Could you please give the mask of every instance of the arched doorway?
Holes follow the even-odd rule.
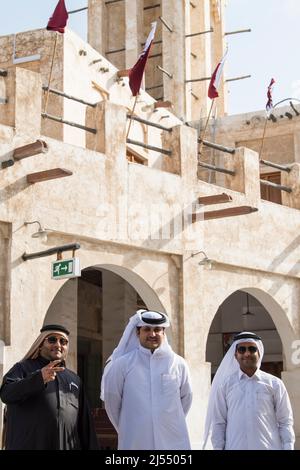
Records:
[[[115,449],[117,444],[116,433],[107,417],[100,398],[100,385],[103,368],[107,359],[117,344],[131,315],[139,308],[152,308],[164,311],[163,306],[159,300],[157,295],[144,279],[128,269],[114,265],[99,265],[88,267],[82,270],[81,277],[68,280],[61,288],[53,300],[46,314],[45,323],[62,323],[70,329],[71,333],[70,349],[67,366],[76,371],[83,381],[89,400],[95,420],[96,429],[100,444],[102,449]]]
[[[234,335],[241,331],[252,331],[261,336],[264,344],[265,352],[262,364],[261,369],[281,378],[281,373],[285,367],[282,342],[272,317],[266,307],[250,290],[237,290],[224,300],[224,302],[220,305],[212,322],[209,332],[206,351],[206,360],[211,363],[211,373],[213,377],[223,357],[231,343]]]

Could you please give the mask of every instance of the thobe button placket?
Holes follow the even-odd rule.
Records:
[[[249,430],[247,433],[247,448],[249,449],[253,448],[252,436],[254,436],[254,422],[255,418],[254,414],[255,412],[254,403],[253,398],[254,400],[255,386],[255,381],[253,376],[247,379],[248,391],[247,401],[248,405],[248,418],[247,418]]]
[[[156,364],[155,357],[154,353],[150,355],[150,378],[151,398],[151,407],[153,411],[152,416],[153,430],[155,430],[158,423],[158,421],[157,423],[159,417],[156,417],[155,410],[155,376]],[[153,440],[156,446],[155,433],[156,432],[153,432]]]

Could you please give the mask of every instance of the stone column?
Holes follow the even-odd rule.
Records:
[[[6,344],[10,344],[11,338],[11,323],[10,319],[11,317],[10,312],[11,306],[10,302],[11,290],[11,253],[12,231],[12,224],[7,222],[0,222],[0,257],[1,261],[0,266],[0,337],[4,340]]]
[[[188,126],[181,125],[173,127],[172,132],[164,131],[162,135],[162,144],[163,148],[171,150],[172,154],[171,156],[164,156],[162,166],[162,170],[181,175],[183,179],[187,184],[190,187],[197,182],[197,130]]]
[[[4,369],[4,349],[5,345],[3,341],[1,339],[0,342],[0,379],[1,383],[2,383],[4,372],[3,367]],[[3,413],[4,405],[1,400],[0,403],[0,444],[2,441],[2,435],[3,417]]]
[[[107,30],[106,26],[107,22],[105,0],[88,0],[88,43],[98,52],[104,56],[107,49]]]
[[[294,131],[294,159],[297,163],[298,162],[300,161],[300,131]]]
[[[164,100],[170,100],[174,106],[174,113],[180,118],[185,118],[185,77],[186,73],[185,54],[185,2],[174,0],[164,0],[162,3],[162,17],[174,32],[169,31],[166,26],[162,25],[162,36],[163,68],[173,76],[171,78],[162,72],[164,95]]]
[[[201,221],[192,224],[196,234],[196,240],[190,237],[194,235],[187,228],[191,229],[191,225],[183,227],[182,238],[182,248],[185,254],[179,267],[180,271],[179,284],[180,293],[179,297],[180,309],[179,325],[180,335],[179,353],[185,357],[190,369],[194,394],[192,408],[188,417],[188,422],[193,448],[200,448],[201,442],[201,434],[204,424],[207,400],[210,383],[210,364],[205,363],[205,343],[203,339],[205,335],[204,327],[201,321],[201,298],[203,294],[200,289],[201,281],[199,274],[198,265],[190,255],[191,251],[197,251],[204,248],[198,245],[202,240],[203,225]],[[163,170],[179,174],[182,179],[182,189],[179,200],[184,203],[183,210],[197,199],[197,129],[181,125],[173,128],[171,133],[163,132],[163,147],[171,149],[172,156],[164,156],[163,165]],[[197,414],[197,420],[193,419]]]
[[[213,46],[211,51],[212,57],[212,73],[217,65],[220,61],[223,56],[225,51],[224,38],[224,20],[225,16],[224,7],[224,1],[217,2],[213,1],[212,6],[211,17],[213,18],[213,22],[212,26],[214,30],[213,35]],[[216,102],[217,110],[218,111],[217,116],[220,117],[226,114],[227,108],[227,86],[225,82],[226,76],[226,62],[225,64],[221,80],[220,85],[218,90],[219,96]]]
[[[291,173],[283,172],[281,174],[281,184],[291,188],[293,192],[289,193],[282,191],[282,204],[291,208],[300,209],[300,163],[294,163],[291,168]]]
[[[88,107],[86,113],[86,124],[88,127],[96,129],[97,134],[87,133],[86,142],[86,147],[90,149],[103,153],[116,159],[120,152],[125,156],[126,126],[126,108],[108,101],[103,101],[98,103],[96,108]]]
[[[187,48],[189,48],[189,57],[187,57],[187,79],[195,79],[210,76],[212,67],[211,60],[211,56],[212,38],[214,38],[214,33],[205,33],[191,38],[187,38],[185,42]],[[186,120],[198,120],[208,115],[209,108],[211,101],[207,96],[208,81],[201,81],[187,84],[186,92],[187,100],[190,104],[190,119],[188,114]],[[194,8],[191,6],[189,7],[190,19],[190,24],[187,28],[187,34],[191,34],[210,30],[211,26],[211,15],[210,0],[193,0]]]
[[[117,345],[122,335],[129,318],[135,313],[137,304],[137,296],[136,292],[131,285],[126,282],[123,278],[109,271],[103,270],[102,273],[102,283],[103,301],[102,312],[103,324],[102,328],[103,340],[103,364],[104,364]]]
[[[128,171],[128,162],[126,156],[126,108],[110,102],[103,101],[97,104],[97,108],[91,108],[87,109],[87,126],[97,129],[97,133],[87,135],[86,147],[106,155],[105,161],[106,195],[105,201],[108,210],[107,217],[111,232],[109,235],[111,239],[117,237],[127,237],[123,230],[126,226],[127,201],[128,195],[127,191]],[[99,204],[103,202],[99,200]]]
[[[135,64],[143,48],[141,44],[143,39],[142,35],[143,17],[143,0],[125,0],[125,20],[126,24],[125,39],[125,68],[129,69]]]
[[[260,204],[260,188],[259,157],[258,153],[257,153],[252,150],[241,147],[235,150],[235,154],[225,157],[223,163],[225,168],[236,171],[234,176],[228,175],[225,176],[225,183],[228,188],[245,194],[247,199],[247,203],[254,205]]]
[[[202,445],[202,440],[211,381],[211,364],[205,362],[207,333],[208,326],[204,320],[203,312],[206,311],[206,307],[201,286],[203,282],[202,276],[206,275],[205,271],[199,273],[199,267],[197,262],[190,256],[190,252],[186,252],[183,259],[182,268],[182,333],[184,344],[183,352],[190,370],[193,389],[193,401],[191,409],[188,416],[188,421],[189,431],[193,449],[200,449]]]
[[[294,420],[294,429],[296,438],[295,449],[300,450],[300,391],[299,387],[300,379],[300,371],[299,367],[293,370],[282,372],[282,379],[284,382],[287,389],[293,410]]]
[[[193,212],[198,211],[196,204],[197,200],[197,130],[188,126],[180,125],[173,128],[171,133],[163,132],[162,141],[162,147],[172,151],[171,156],[163,156],[162,166],[162,170],[168,172],[177,174],[181,176],[181,185],[180,197],[177,201],[177,215],[174,221],[176,221],[175,236],[180,246],[186,250],[193,250],[197,251],[201,249],[202,241],[201,235],[203,226],[200,220],[194,223],[191,222]]]
[[[10,69],[6,78],[6,96],[8,100],[7,104],[1,105],[0,110],[0,122],[5,125],[10,126],[15,128],[17,134],[26,136],[27,140],[39,138],[41,131],[41,111],[42,89],[42,84],[41,75],[37,73],[20,67],[13,68],[15,69]]]

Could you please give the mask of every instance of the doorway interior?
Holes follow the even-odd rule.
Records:
[[[220,306],[212,322],[208,337],[206,352],[206,360],[211,363],[211,367],[212,379],[223,357],[230,346],[235,334],[244,331],[251,331],[256,333],[262,338],[265,350],[261,368],[261,370],[272,374],[280,378],[284,365],[281,340],[271,316],[261,303],[252,295],[242,290],[238,290],[225,299],[225,300]]]

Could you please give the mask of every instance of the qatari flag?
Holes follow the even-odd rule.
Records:
[[[268,100],[266,104],[266,111],[268,116],[269,116],[273,108],[272,94],[273,86],[275,82],[276,81],[272,78],[268,87],[267,92],[267,96]]]
[[[220,84],[221,78],[222,73],[227,54],[228,50],[229,49],[227,49],[222,59],[218,64],[211,78],[208,90],[208,97],[212,99],[213,99],[219,96],[218,92],[218,88]]]
[[[136,63],[129,71],[129,85],[132,92],[133,96],[136,96],[139,92],[143,76],[144,71],[149,53],[155,33],[157,22],[151,23],[152,28],[150,33],[147,39],[145,46]]]
[[[47,30],[58,31],[56,32],[64,33],[65,31],[65,27],[67,23],[68,15],[68,13],[66,9],[65,2],[64,0],[59,0],[59,1],[54,11],[52,16],[51,16],[47,25]]]

